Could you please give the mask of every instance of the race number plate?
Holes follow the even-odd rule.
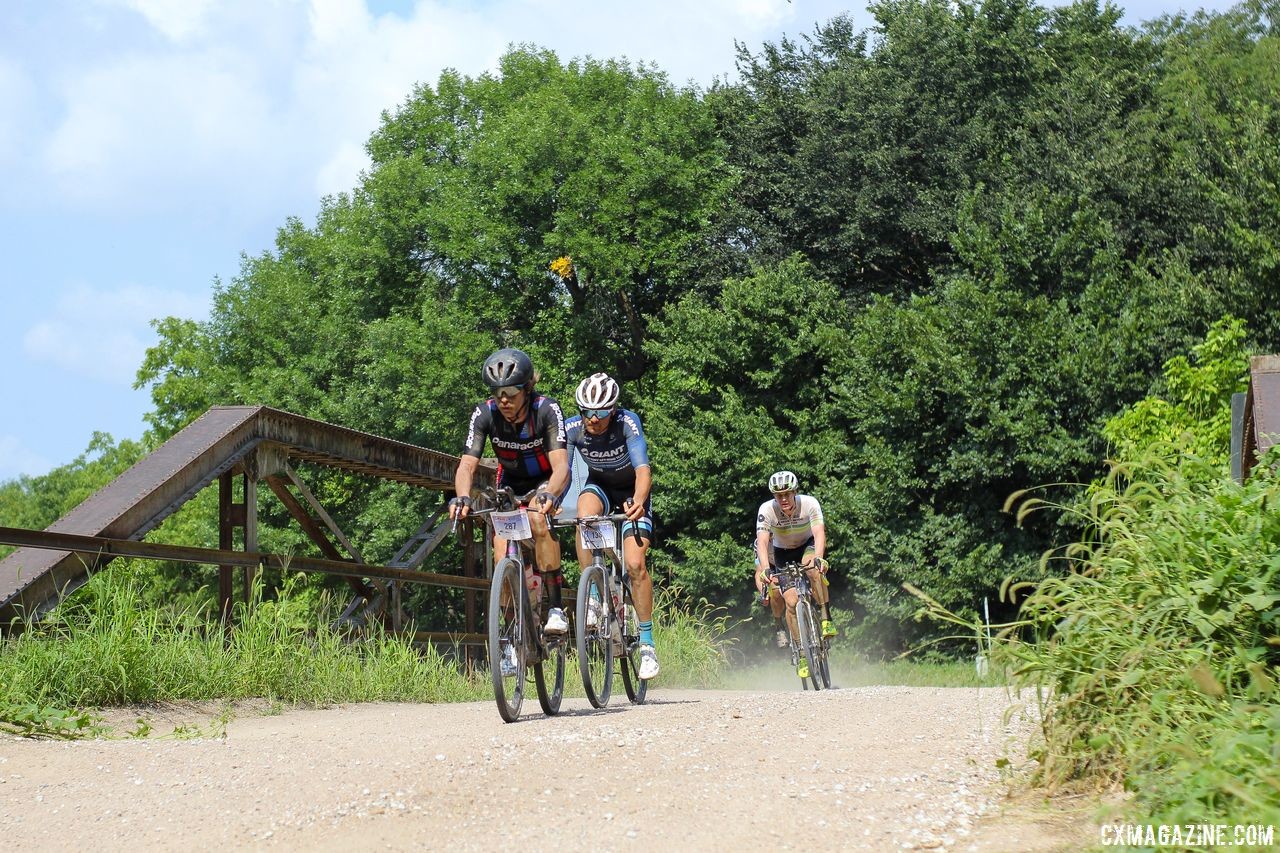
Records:
[[[527,512],[522,509],[508,512],[493,512],[492,517],[495,534],[506,540],[526,540],[532,538],[531,530]]]
[[[583,548],[587,550],[599,550],[614,547],[614,528],[612,523],[607,521],[594,521],[585,523],[579,527]]]

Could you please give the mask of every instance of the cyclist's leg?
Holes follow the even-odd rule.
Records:
[[[787,622],[793,642],[798,642],[799,638],[799,634],[796,613],[796,607],[798,600],[798,593],[794,586],[790,586],[781,592],[786,608],[786,618]]]
[[[653,588],[652,579],[647,569],[646,558],[652,539],[653,522],[647,502],[644,515],[635,522],[627,522],[622,525],[621,532],[623,539],[623,561],[629,577],[632,602],[635,608],[639,632],[638,638],[640,659],[639,677],[644,681],[656,677],[660,670],[653,635]],[[620,508],[626,503],[627,495],[614,494],[610,496],[611,503]],[[638,532],[639,542],[635,541]]]
[[[825,633],[830,621],[829,606],[829,593],[823,572],[814,568],[807,571],[812,596],[818,608],[824,623],[823,628]],[[806,547],[804,555],[806,559],[813,556],[817,553],[810,543]]]
[[[560,564],[561,558],[559,542],[551,532],[547,524],[546,517],[539,512],[528,512],[538,571],[546,588],[548,605],[546,633],[557,634],[567,633],[568,623],[563,611],[562,600],[562,587],[563,583]],[[525,494],[541,484],[536,480],[512,480],[508,483],[516,494]]]
[[[810,569],[804,573],[809,576],[809,592],[813,599],[814,605],[817,605],[819,618],[822,622],[821,630],[823,637],[836,637],[836,627],[831,620],[831,609],[828,605],[831,600],[831,593],[828,592],[826,575],[817,569]],[[815,553],[812,542],[805,547],[804,558],[814,557]]]
[[[623,525],[623,552],[625,566],[630,577],[632,597],[639,621],[643,623],[651,620],[653,611],[653,590],[652,579],[647,569],[646,559],[652,536],[652,520],[647,512],[637,523],[628,522]],[[634,531],[638,528],[640,533],[640,543],[636,543]]]
[[[579,494],[577,502],[576,516],[580,518],[590,516],[604,514],[606,510],[603,497],[595,486],[587,485]],[[590,564],[592,558],[590,553],[581,547],[581,537],[575,535],[575,548],[580,568],[584,568]]]

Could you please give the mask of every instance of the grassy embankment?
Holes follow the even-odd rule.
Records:
[[[1026,586],[1020,621],[1005,627],[996,644],[994,661],[1010,669],[1014,685],[1043,688],[1043,741],[1034,748],[1039,761],[1038,781],[1051,791],[1067,784],[1121,788],[1132,793],[1125,817],[1154,824],[1268,824],[1280,829],[1280,524],[1280,478],[1271,468],[1280,458],[1273,453],[1243,487],[1230,480],[1219,467],[1184,458],[1175,464],[1155,460],[1113,472],[1106,482],[1091,489],[1085,506],[1055,507],[1084,517],[1088,539],[1046,556],[1047,578]],[[1022,495],[1019,516],[1051,506],[1042,500]],[[922,595],[934,616],[964,624]]]
[[[0,644],[0,729],[53,737],[100,733],[93,709],[179,701],[265,699],[285,705],[377,701],[449,702],[483,699],[492,695],[487,673],[467,675],[455,663],[428,649],[422,652],[403,639],[375,632],[355,642],[329,628],[327,614],[301,621],[285,590],[278,601],[259,602],[237,613],[236,628],[227,638],[205,612],[170,612],[145,602],[123,564],[98,575],[59,608],[52,618]],[[707,686],[719,683],[727,661],[720,645],[724,621],[691,612],[668,595],[658,601],[661,630],[656,637],[666,686]],[[582,693],[573,656],[565,676],[568,695]]]

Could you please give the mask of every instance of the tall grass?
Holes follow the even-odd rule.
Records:
[[[728,649],[731,643],[727,636],[728,614],[720,609],[709,605],[695,607],[685,602],[679,588],[655,589],[655,650],[659,656],[662,672],[662,684],[681,687],[712,687],[721,685],[728,666]]]
[[[492,696],[487,673],[469,674],[431,649],[416,649],[407,639],[380,632],[376,625],[356,640],[329,627],[331,614],[324,607],[305,621],[291,604],[288,583],[277,600],[264,601],[258,587],[251,606],[237,605],[234,630],[226,633],[203,609],[161,607],[145,600],[125,564],[100,573],[44,622],[0,644],[0,727],[21,733],[66,736],[98,732],[83,709],[189,700],[231,700],[261,698],[293,704],[381,701],[447,702],[483,699]],[[661,685],[704,686],[717,683],[726,664],[722,640],[725,621],[710,610],[695,613],[682,605],[675,591],[658,595],[656,640],[663,668]],[[570,694],[580,693],[573,656],[565,677]]]
[[[260,587],[251,606],[237,605],[235,630],[227,634],[204,612],[185,609],[173,612],[146,603],[127,573],[110,570],[95,576],[84,592],[63,605],[51,620],[5,642],[0,662],[0,683],[5,684],[9,699],[79,707],[95,707],[183,700],[263,698],[310,703],[375,700],[447,701],[474,697],[479,690],[454,668],[432,652],[420,653],[402,640],[374,631],[355,644],[328,627],[324,612],[310,625],[299,622],[288,606],[287,586],[280,601],[262,601]]]
[[[1174,464],[1155,455],[1139,465],[1115,468],[1105,482],[1091,489],[1084,505],[1058,508],[1082,515],[1090,531],[1086,540],[1046,556],[1046,567],[1062,566],[1061,572],[1038,582],[1021,607],[1019,622],[1004,627],[994,650],[996,661],[1011,667],[1017,685],[1039,687],[1045,699],[1042,745],[1038,749],[1040,782],[1052,788],[1071,780],[1120,783],[1132,793],[1135,816],[1156,823],[1280,823],[1280,567],[1280,481],[1271,468],[1280,458],[1272,454],[1245,486],[1232,482],[1220,469],[1187,457]],[[1022,505],[1018,516],[1051,506],[1035,497]],[[921,594],[933,616],[959,621]]]

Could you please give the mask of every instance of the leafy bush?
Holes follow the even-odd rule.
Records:
[[[1280,496],[1279,453],[1269,454],[1253,479],[1241,486],[1223,475],[1220,465],[1189,457],[1171,465],[1159,448],[1135,470],[1117,466],[1085,506],[1071,509],[1086,515],[1091,536],[1059,554],[1071,569],[1063,576],[1044,579],[1023,605],[1019,622],[1009,627],[997,652],[1013,667],[1018,684],[1045,688],[1044,745],[1039,752],[1041,780],[1051,786],[1080,777],[1120,781],[1135,794],[1136,806],[1151,823],[1276,823],[1280,818],[1280,671],[1280,518],[1273,510]]]

